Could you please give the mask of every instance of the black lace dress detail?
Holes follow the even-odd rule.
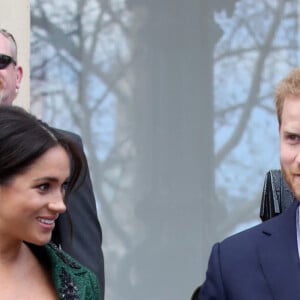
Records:
[[[60,299],[63,300],[80,300],[79,296],[78,295],[78,289],[75,283],[74,283],[69,275],[63,267],[60,274],[61,283],[62,283],[59,293],[60,291]]]
[[[50,246],[55,250],[56,254],[63,262],[71,267],[71,268],[75,269],[79,269],[82,267],[79,265],[74,261],[68,258],[65,254],[61,252],[57,245],[53,243],[49,243]]]

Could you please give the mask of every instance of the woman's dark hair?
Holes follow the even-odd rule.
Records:
[[[15,106],[0,106],[0,186],[8,183],[15,176],[22,173],[49,149],[58,145],[63,147],[70,157],[71,165],[70,183],[68,192],[72,190],[77,184],[79,179],[83,179],[85,174],[86,166],[85,158],[74,143],[66,136],[50,127],[45,123],[23,109]]]

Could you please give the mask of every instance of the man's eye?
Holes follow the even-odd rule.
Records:
[[[297,141],[299,139],[298,135],[293,134],[289,134],[291,135],[288,135],[288,139],[292,141]]]

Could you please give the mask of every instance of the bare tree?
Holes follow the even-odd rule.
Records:
[[[259,203],[264,175],[268,169],[268,165],[275,169],[274,163],[279,156],[277,142],[277,130],[276,119],[273,102],[273,92],[275,84],[293,67],[297,65],[298,42],[297,37],[297,1],[261,1],[253,10],[252,1],[241,1],[236,7],[234,16],[230,19],[223,13],[217,18],[225,33],[215,49],[215,111],[215,140],[217,140],[215,161],[217,181],[222,183],[222,190],[225,184],[229,187],[227,196],[234,199],[238,189],[250,195],[247,191],[253,189],[252,197],[247,198],[238,196],[237,200],[228,205],[227,197],[218,197],[228,207],[236,206],[228,218],[224,220],[220,230],[223,236],[230,234],[241,220],[250,221],[256,213],[258,217]],[[231,170],[232,174],[228,174],[227,170]],[[223,74],[228,74],[225,79]],[[242,152],[245,157],[240,157]]]
[[[271,102],[273,85],[286,71],[297,63],[297,28],[296,1],[260,1],[255,4],[250,0],[232,1],[187,1],[105,0],[51,1],[33,0],[31,4],[32,40],[32,60],[31,67],[33,108],[55,126],[77,131],[82,135],[90,164],[96,196],[99,201],[100,220],[103,227],[107,282],[107,298],[112,299],[185,299],[203,279],[209,251],[212,243],[234,231],[239,224],[254,220],[258,213],[260,195],[264,174],[269,165],[263,163],[267,156],[277,155],[276,138],[270,125],[274,112]]]

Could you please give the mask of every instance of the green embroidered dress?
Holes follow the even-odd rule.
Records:
[[[28,245],[43,265],[50,271],[58,296],[60,300],[101,300],[99,294],[99,286],[95,274],[90,271],[76,261],[63,251],[58,248],[54,243],[50,243],[44,246],[37,246],[30,244]]]

